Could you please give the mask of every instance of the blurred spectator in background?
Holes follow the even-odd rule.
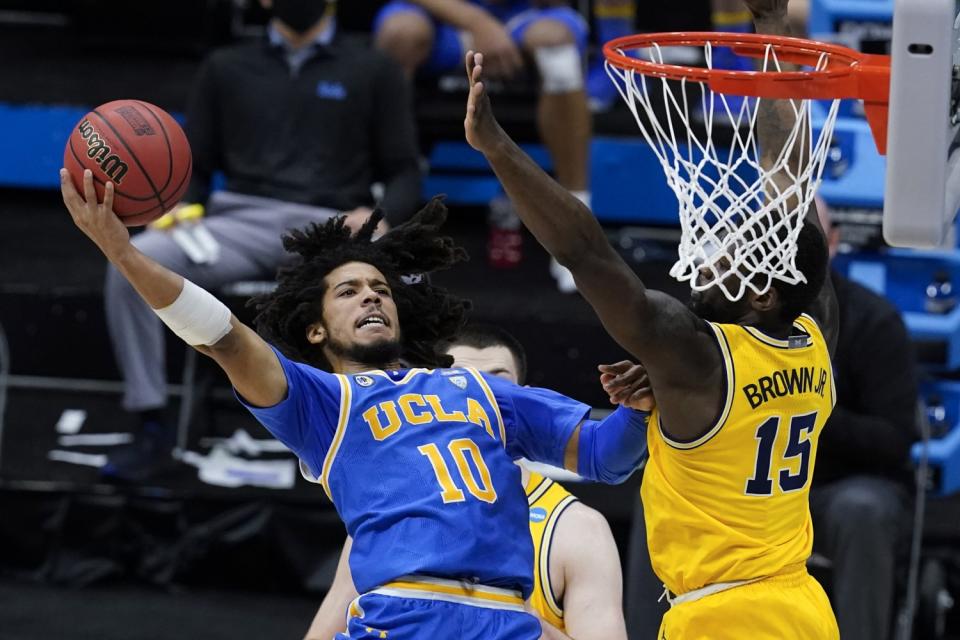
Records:
[[[790,22],[795,34],[799,37],[804,37],[808,32],[808,26],[810,14],[810,0],[792,0],[788,10]]]
[[[903,558],[912,520],[911,514],[912,476],[909,469],[909,447],[917,438],[918,395],[914,357],[906,329],[896,308],[886,299],[833,271],[832,276],[840,308],[840,328],[834,363],[838,397],[836,405],[820,439],[816,468],[810,495],[810,505],[814,528],[814,549],[833,563],[828,588],[843,640],[887,640],[892,629],[898,556]],[[828,206],[818,199],[821,221],[830,241],[831,255],[835,255],[839,233],[831,224]]]
[[[133,239],[139,250],[203,287],[211,290],[242,279],[272,279],[281,261],[287,258],[280,241],[283,232],[345,212],[350,226],[358,229],[376,203],[371,188],[378,182],[384,186],[379,204],[393,225],[413,214],[420,199],[420,175],[413,114],[407,81],[392,59],[336,33],[335,3],[324,0],[260,0],[272,16],[263,40],[216,50],[200,68],[188,109],[186,127],[194,158],[193,180],[183,202],[201,206],[182,206]],[[140,415],[142,429],[133,444],[114,453],[102,470],[105,476],[130,481],[142,480],[169,463],[175,431],[163,416],[167,401],[164,332],[161,322],[112,266],[107,273],[105,294],[109,332],[125,383],[124,408]],[[213,173],[222,171],[226,190],[210,193]],[[202,206],[207,214],[196,223]]]
[[[593,22],[597,47],[597,54],[588,71],[587,84],[589,104],[592,111],[601,112],[610,109],[620,97],[617,89],[606,73],[601,46],[610,40],[635,33],[637,0],[595,0],[593,4]],[[732,33],[746,33],[754,31],[751,15],[741,0],[710,0],[711,21],[714,31]],[[728,48],[714,48],[713,68],[733,70],[753,70],[753,62],[749,59],[734,55]],[[683,52],[675,50],[664,50],[662,54],[665,62],[688,65],[693,62]]]
[[[483,52],[488,77],[507,79],[515,76],[525,65],[524,53],[533,61],[540,77],[540,91],[536,119],[540,136],[552,158],[557,181],[589,206],[588,163],[591,122],[584,86],[583,64],[588,31],[586,20],[562,0],[390,0],[377,15],[374,27],[377,45],[396,59],[411,77],[419,68],[430,74],[463,71],[467,49]],[[513,229],[516,233],[507,235],[519,242],[519,221],[506,198],[491,203],[491,225]],[[503,246],[491,260],[495,266],[507,267],[515,265],[520,259],[519,247]],[[553,262],[551,271],[563,291],[576,289],[569,272]]]
[[[741,0],[711,0],[711,20],[714,31],[730,33],[752,33],[754,28],[751,14]],[[755,61],[751,58],[734,55],[728,48],[718,48],[714,53],[713,64],[714,68],[733,70],[755,71]]]
[[[594,37],[597,48],[597,54],[589,67],[587,79],[587,90],[590,109],[595,112],[601,112],[611,108],[619,97],[619,93],[607,73],[604,65],[605,59],[602,53],[602,46],[608,41],[635,33],[637,0],[595,0],[592,5]]]

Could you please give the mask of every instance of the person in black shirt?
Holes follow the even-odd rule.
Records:
[[[843,640],[884,640],[889,637],[893,619],[896,565],[910,531],[911,517],[909,448],[917,438],[916,420],[918,396],[914,357],[909,339],[899,313],[888,300],[834,271],[832,277],[840,307],[840,328],[834,365],[838,400],[821,436],[809,502],[814,525],[814,549],[833,562],[829,589]],[[818,206],[825,229],[831,229],[827,206]],[[829,233],[832,255],[837,247],[836,229]]]
[[[206,207],[202,223],[186,219],[200,207],[182,206],[133,239],[137,249],[209,290],[244,279],[271,279],[286,256],[280,240],[283,232],[345,212],[349,227],[359,229],[377,203],[384,210],[387,224],[395,225],[412,215],[420,200],[421,177],[410,93],[403,72],[385,55],[337,33],[333,3],[322,0],[260,0],[273,14],[264,40],[215,50],[200,68],[188,108],[186,128],[194,159],[193,178],[183,202]],[[105,287],[108,326],[125,385],[123,408],[139,414],[144,428],[133,445],[117,451],[102,469],[103,475],[136,482],[169,462],[174,432],[162,419],[166,398],[164,332],[159,320],[115,268],[109,267]],[[211,181],[216,172],[223,173],[224,189],[211,193]],[[384,186],[381,200],[375,204],[372,188],[376,182]]]

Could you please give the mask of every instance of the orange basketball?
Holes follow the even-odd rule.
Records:
[[[127,226],[144,225],[164,214],[177,204],[186,190],[191,177],[192,157],[188,141],[181,127],[168,113],[152,104],[136,100],[118,100],[101,105],[85,115],[74,128],[67,142],[64,154],[64,165],[70,174],[76,188],[83,193],[82,178],[85,168],[92,171],[98,198],[102,201],[106,181],[113,181],[115,189],[114,211]]]

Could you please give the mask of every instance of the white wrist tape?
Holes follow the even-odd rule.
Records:
[[[534,57],[541,77],[543,91],[547,94],[569,93],[583,88],[583,64],[578,48],[573,44],[566,44],[557,46],[536,48],[534,52]]]
[[[231,329],[231,312],[224,304],[211,294],[185,278],[184,285],[179,297],[170,306],[153,310],[158,316],[174,333],[188,344],[193,346],[200,345],[210,346],[222,339]]]

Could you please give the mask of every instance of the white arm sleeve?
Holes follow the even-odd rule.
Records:
[[[222,339],[231,329],[231,312],[223,303],[210,293],[184,278],[184,286],[178,298],[170,305],[161,309],[153,309],[159,318],[179,337],[191,346],[201,345],[210,346]]]

